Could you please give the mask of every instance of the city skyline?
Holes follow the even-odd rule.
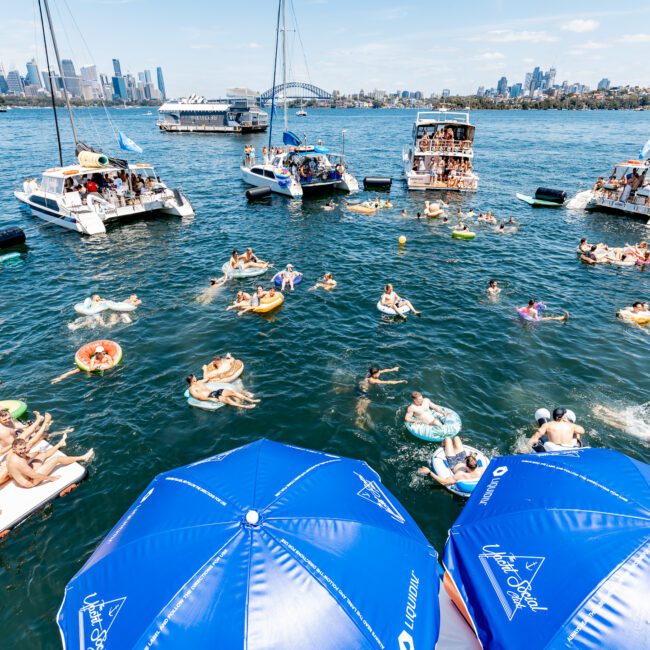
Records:
[[[452,21],[448,25],[443,13],[430,12],[431,30],[424,28],[422,7],[417,4],[394,6],[379,0],[373,3],[362,0],[350,6],[336,0],[295,0],[295,8],[309,68],[304,66],[296,45],[290,77],[348,94],[356,92],[361,85],[368,90],[375,88],[392,92],[406,88],[421,91],[426,96],[449,88],[452,94],[474,95],[479,86],[492,87],[501,76],[523,85],[526,73],[534,66],[558,69],[558,79],[594,87],[605,77],[617,85],[650,85],[645,67],[620,61],[641,61],[650,43],[650,28],[646,28],[650,7],[617,10],[602,1],[575,0],[570,12],[557,0],[540,5],[536,17],[529,18],[530,6],[521,7],[511,0],[467,3],[461,27]],[[54,13],[55,29],[65,28],[66,36],[60,44],[62,58],[96,65],[99,71],[109,70],[112,58],[121,58],[124,70],[164,68],[167,95],[175,97],[196,93],[211,97],[224,96],[228,87],[245,85],[260,91],[270,88],[274,41],[274,3],[253,0],[245,27],[235,6],[217,7],[204,0],[193,0],[195,11],[186,12],[181,19],[151,34],[141,28],[155,7],[149,0],[97,0],[92,4],[110,33],[120,34],[120,41],[134,43],[124,54],[109,38],[93,43],[93,58],[70,51],[71,29],[62,10]],[[41,46],[34,50],[34,17],[17,5],[2,11],[8,34],[0,46],[0,58],[6,71],[17,69],[24,75],[25,62],[35,57],[41,71],[46,68]],[[81,0],[67,2],[82,33],[93,33],[93,17]],[[169,0],[154,5],[164,13]],[[193,13],[200,14],[202,20],[190,20]],[[123,12],[128,12],[130,21],[122,20]],[[346,15],[344,23],[332,16]],[[326,30],[324,41],[318,38]]]

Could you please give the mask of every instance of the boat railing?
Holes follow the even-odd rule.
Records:
[[[440,142],[435,142],[431,138],[428,143],[428,144],[420,139],[417,144],[417,148],[416,153],[422,153],[431,152],[443,154],[459,154],[473,156],[473,144],[471,140],[459,140]]]
[[[594,197],[597,199],[633,205],[650,206],[650,183],[639,188],[635,191],[631,190],[623,200],[623,196],[628,186],[625,185],[621,186],[607,183],[602,187],[594,191]]]
[[[423,112],[418,112],[416,118],[416,123],[424,121],[431,121],[462,124],[470,124],[469,119],[469,114],[464,112],[434,111],[427,111]]]

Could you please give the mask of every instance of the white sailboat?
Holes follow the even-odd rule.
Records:
[[[150,164],[134,164],[122,159],[108,156],[81,141],[78,134],[68,95],[49,7],[48,0],[39,0],[39,6],[47,66],[50,71],[50,86],[59,150],[59,165],[43,172],[40,184],[35,181],[25,182],[21,189],[15,191],[14,196],[22,203],[29,207],[33,215],[53,224],[87,235],[105,233],[108,221],[154,212],[183,216],[193,216],[194,212],[190,202],[180,190],[168,188]],[[49,62],[48,44],[46,37],[46,22],[59,69],[63,93],[75,143],[76,164],[64,165],[58,121],[54,97],[54,82]],[[120,145],[127,150],[139,150],[138,146],[120,133]]]
[[[287,74],[286,39],[286,0],[279,0],[278,21],[276,31],[276,53],[273,76],[273,90],[276,86],[276,78],[278,41],[281,37],[282,49],[283,107],[283,147],[272,147],[272,138],[275,107],[275,93],[271,100],[271,116],[267,159],[257,163],[250,156],[246,158],[240,168],[243,181],[256,187],[269,187],[273,192],[300,199],[307,192],[332,188],[354,193],[359,190],[358,181],[347,170],[344,153],[334,153],[322,145],[308,145],[305,136],[301,139],[288,128],[288,121],[286,89]]]

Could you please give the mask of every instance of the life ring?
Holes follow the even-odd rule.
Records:
[[[457,436],[462,427],[462,422],[460,416],[454,411],[450,409],[445,409],[445,415],[440,417],[442,424],[438,425],[432,425],[421,422],[411,422],[405,423],[406,429],[414,436],[429,442],[440,442],[446,438]]]
[[[243,278],[260,276],[267,272],[268,268],[256,267],[250,267],[243,269],[232,269],[229,262],[226,262],[222,267],[222,272],[230,278]]]
[[[116,366],[121,362],[123,354],[121,346],[115,342],[108,340],[99,340],[86,344],[78,349],[75,355],[75,363],[81,371],[91,372],[90,365],[91,359],[95,352],[95,349],[99,346],[103,347],[106,353],[111,356],[113,361],[112,365],[107,368],[97,368],[95,372],[108,369]]]
[[[469,231],[458,231],[454,230],[451,234],[452,239],[467,240],[475,239],[476,233]]]
[[[282,305],[284,301],[284,296],[282,293],[276,292],[274,297],[270,299],[267,295],[260,300],[260,305],[252,310],[256,313],[267,313],[272,311],[276,309]]]
[[[431,461],[431,468],[438,478],[448,478],[453,477],[452,471],[448,464],[444,450],[442,446],[433,453]],[[480,478],[469,481],[460,481],[453,484],[443,486],[448,490],[453,493],[463,497],[468,498],[478,483]],[[476,457],[479,467],[485,468],[489,464],[489,460],[485,454],[477,449],[465,444],[463,446],[466,451],[471,453]]]
[[[293,285],[294,287],[301,283],[303,279],[303,274],[300,272],[293,272],[296,274],[294,278]],[[282,271],[273,277],[273,281],[276,286],[282,286]]]
[[[244,365],[242,361],[236,358],[233,362],[233,369],[226,375],[215,376],[210,380],[216,382],[220,382],[228,384],[233,382],[239,378],[242,374],[244,370]],[[206,371],[209,372],[214,370],[214,366],[211,361],[206,367]]]
[[[27,404],[20,400],[2,400],[0,403],[0,410],[4,409],[8,410],[12,418],[17,419],[21,417],[26,413],[27,409]]]
[[[335,166],[335,171],[338,175],[342,176],[345,172],[345,166],[342,164],[340,163]]]
[[[638,325],[646,325],[650,324],[650,311],[634,312],[630,310],[625,309],[618,311],[617,316],[623,320],[634,323]]]
[[[397,310],[382,304],[381,299],[377,304],[377,309],[382,313],[391,316],[404,315],[408,314],[411,310],[407,305],[403,305],[397,308]]]
[[[311,177],[311,170],[307,164],[303,164],[300,168],[299,174],[300,173],[301,178],[307,179]]]

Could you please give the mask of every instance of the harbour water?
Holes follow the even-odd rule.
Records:
[[[628,326],[615,319],[616,309],[650,296],[650,272],[634,268],[586,267],[574,255],[580,237],[617,245],[650,237],[644,222],[607,214],[531,208],[513,199],[516,191],[531,193],[540,185],[574,192],[587,188],[616,162],[634,157],[650,131],[649,112],[476,112],[475,167],[481,178],[477,194],[447,197],[453,208],[492,209],[498,218],[514,216],[524,224],[516,235],[500,235],[485,226],[473,242],[452,241],[449,229],[438,221],[415,220],[426,195],[406,192],[400,180],[392,186],[393,209],[370,216],[321,209],[328,197],[298,202],[275,196],[266,203],[247,204],[238,168],[244,143],[253,142],[260,153],[266,137],[161,134],[145,109],[110,111],[120,127],[145,149],[145,155],[169,185],[181,185],[197,210],[194,219],[163,217],[110,227],[106,236],[84,238],[34,219],[20,208],[11,191],[23,180],[58,162],[50,110],[14,110],[0,116],[0,228],[15,224],[25,229],[30,247],[24,260],[0,268],[3,300],[0,322],[0,397],[25,399],[32,409],[52,412],[56,428],[76,427],[69,439],[70,454],[92,447],[97,451],[86,481],[74,492],[37,513],[0,543],[3,647],[56,648],[59,642],[54,620],[64,586],[156,473],[263,437],[365,459],[413,515],[438,551],[464,502],[414,474],[429,459],[433,447],[408,435],[401,422],[411,389],[420,391],[460,412],[464,439],[492,455],[519,452],[537,407],[562,405],[574,409],[593,446],[608,446],[650,463],[650,442],[600,421],[591,411],[600,404],[621,413],[633,430],[647,429],[650,418],[650,331]],[[296,127],[338,149],[343,128],[348,162],[356,176],[401,175],[401,146],[409,141],[415,111],[312,110]],[[230,281],[207,306],[195,301],[232,251],[248,246],[279,266],[291,261],[307,277],[275,315],[239,317],[224,310],[238,288],[253,288],[255,281]],[[213,414],[188,407],[183,397],[185,375],[200,370],[213,354],[228,351],[245,361],[244,384],[263,401],[247,413],[224,408]],[[94,292],[119,299],[135,292],[144,300],[135,322],[108,330],[69,330],[74,303]],[[124,347],[123,365],[101,377],[77,375],[52,386],[50,380],[72,366],[75,349],[95,338],[113,338]],[[374,391],[369,405],[360,404],[354,385],[370,364],[385,368],[397,365],[408,384]],[[424,314],[399,323],[382,318],[374,306],[388,280]],[[570,311],[569,322],[522,327],[514,311],[531,297],[548,302],[550,312]],[[90,142],[108,130],[101,109],[80,110],[80,128]],[[326,271],[332,271],[339,285],[331,294],[306,290]],[[484,289],[492,276],[505,287],[497,303],[487,300]],[[404,248],[396,245],[400,234],[408,238]]]

